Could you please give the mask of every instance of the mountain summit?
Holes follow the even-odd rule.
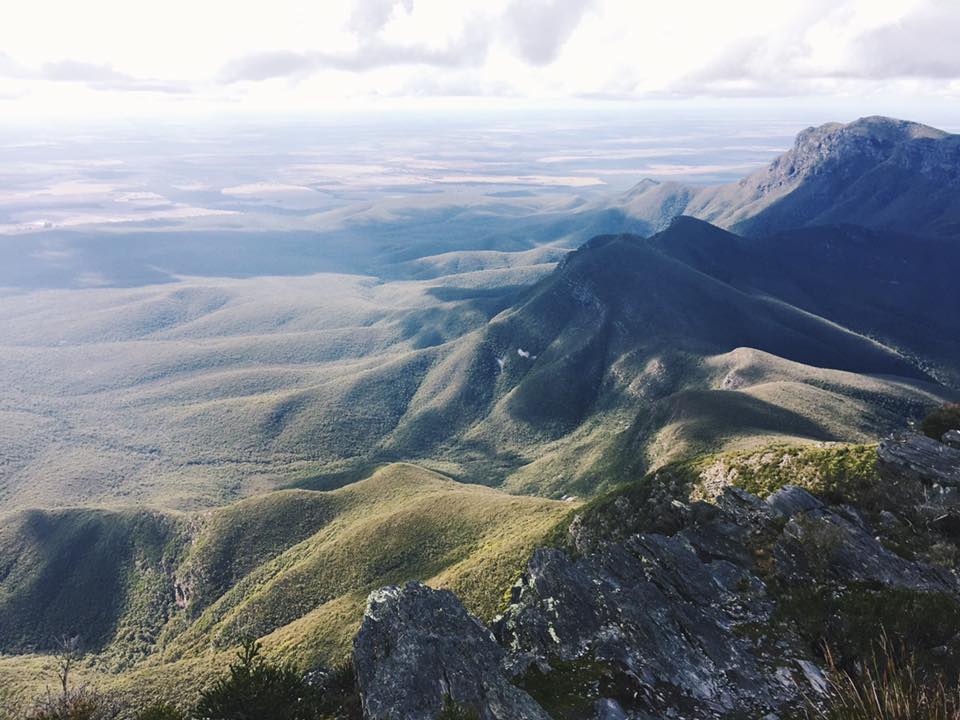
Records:
[[[814,225],[843,223],[938,236],[954,235],[960,226],[960,137],[922,124],[873,115],[848,124],[832,123],[808,128],[798,134],[794,147],[763,168],[735,183],[706,188],[644,180],[620,198],[625,212],[658,228],[680,214],[693,216],[745,235],[765,235],[792,228]]]

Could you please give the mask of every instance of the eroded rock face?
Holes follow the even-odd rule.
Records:
[[[494,628],[500,642],[511,651],[517,671],[579,661],[603,667],[596,691],[607,718],[615,707],[631,718],[662,717],[714,718],[766,712],[795,702],[804,693],[814,692],[800,661],[814,666],[806,651],[787,639],[764,650],[758,649],[746,629],[771,623],[774,606],[763,581],[747,569],[751,561],[747,546],[752,535],[773,522],[773,515],[756,499],[735,491],[720,501],[730,509],[697,507],[704,521],[672,536],[653,534],[637,535],[575,560],[560,550],[537,550],[515,591],[515,601]],[[747,522],[737,521],[738,513],[751,516]]]
[[[415,584],[374,592],[355,649],[354,660],[367,718],[437,718],[447,695],[482,718],[549,718],[556,720],[649,720],[663,718],[726,720],[788,716],[827,691],[819,646],[831,631],[846,642],[843,613],[851,611],[854,623],[862,622],[862,608],[889,607],[889,601],[942,609],[953,618],[939,631],[945,615],[938,615],[920,636],[937,653],[960,638],[960,586],[956,572],[928,562],[930,544],[950,535],[936,524],[954,517],[940,508],[925,520],[930,502],[921,493],[901,511],[895,503],[868,511],[825,501],[800,488],[788,486],[764,500],[729,486],[713,502],[665,503],[670,515],[657,521],[658,532],[636,532],[628,518],[640,517],[644,499],[624,495],[605,508],[600,521],[574,522],[566,549],[540,548],[513,589],[510,604],[489,630],[467,613],[452,594]],[[952,472],[942,451],[921,440],[886,441],[887,457],[909,458],[897,467],[910,472],[911,482]],[[922,524],[937,537],[921,545],[916,534]]]
[[[413,581],[404,587],[391,586],[371,593],[361,629],[355,640],[353,661],[365,717],[371,720],[424,720],[436,718],[448,701],[484,720],[550,720],[548,715],[527,694],[510,683],[501,668],[506,653],[496,642],[491,632],[467,612],[453,593],[429,588]]]
[[[673,535],[639,534],[576,558],[556,549],[537,550],[513,594],[514,601],[493,629],[502,645],[510,651],[513,669],[521,678],[533,668],[549,677],[552,667],[576,667],[578,663],[596,673],[597,718],[621,709],[628,718],[666,717],[717,718],[761,717],[793,708],[825,691],[825,678],[809,643],[801,640],[789,618],[777,612],[782,587],[801,587],[830,578],[919,592],[959,594],[955,576],[945,570],[902,558],[883,547],[852,508],[830,507],[801,488],[787,487],[765,502],[733,487],[722,493],[715,506],[695,502],[689,509],[686,527]]]
[[[957,488],[960,484],[960,450],[922,435],[911,433],[901,433],[886,439],[879,445],[878,456],[881,466],[892,472],[918,479],[929,485],[937,485],[950,488]]]

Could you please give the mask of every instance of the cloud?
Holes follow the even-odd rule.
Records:
[[[0,51],[0,77],[28,80],[41,80],[83,84],[94,89],[170,93],[187,93],[191,90],[186,86],[148,78],[139,78],[116,70],[111,66],[72,60],[64,60],[45,63],[39,70],[26,67],[7,54]]]
[[[909,78],[936,81],[960,79],[960,13],[954,0],[928,0],[900,19],[863,29],[852,25],[855,15],[842,5],[831,13],[822,3],[817,11],[806,13],[780,32],[749,38],[731,45],[698,70],[687,75],[664,90],[663,95],[676,97],[694,95],[776,97],[834,91],[839,87],[864,89],[882,82]],[[828,35],[829,41],[818,44],[818,31],[828,28],[837,35]]]
[[[185,86],[147,78],[140,78],[115,70],[112,66],[69,60],[65,60],[43,64],[38,76],[49,81],[80,83],[99,90],[110,90],[173,93],[186,93],[190,90]]]
[[[354,33],[363,37],[367,37],[378,34],[387,24],[398,8],[404,12],[409,13],[413,10],[413,0],[356,0],[346,27]]]
[[[356,50],[346,53],[328,53],[320,51],[297,52],[281,50],[249,54],[233,59],[224,66],[219,75],[220,81],[227,84],[287,77],[297,79],[325,69],[360,72],[391,66],[427,66],[437,68],[465,68],[481,66],[495,41],[501,36],[522,59],[533,65],[547,65],[556,59],[594,0],[513,0],[501,17],[475,16],[466,18],[460,35],[440,49],[423,45],[399,45],[385,42],[377,37],[397,11],[412,13],[414,0],[360,0],[355,5],[347,27],[361,38]]]
[[[504,20],[508,28],[509,38],[520,56],[533,65],[547,65],[556,60],[565,44],[576,29],[585,13],[593,4],[593,0],[514,0],[505,13]]]
[[[955,0],[931,0],[897,22],[877,28],[859,37],[853,45],[853,61],[849,69],[843,69],[840,74],[875,79],[910,77],[938,79],[955,79],[960,77],[960,14]]]
[[[30,74],[28,70],[7,53],[0,51],[0,77],[9,77],[13,78],[28,77]]]
[[[460,36],[443,48],[438,49],[415,45],[396,45],[373,39],[362,42],[354,52],[335,54],[316,51],[303,53],[284,51],[257,53],[238,58],[226,64],[218,76],[221,82],[228,84],[246,81],[258,81],[286,77],[302,77],[323,69],[359,72],[397,65],[418,65],[445,68],[458,68],[482,65],[493,38],[487,22],[467,23]]]

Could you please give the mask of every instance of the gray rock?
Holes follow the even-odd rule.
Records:
[[[776,553],[781,572],[787,577],[802,578],[809,575],[811,563],[818,565],[821,572],[827,572],[839,581],[858,581],[911,590],[953,593],[958,591],[957,578],[947,569],[907,560],[886,549],[880,541],[859,524],[830,509],[824,508],[792,518],[784,528],[782,541],[777,544]]]
[[[881,469],[917,479],[928,485],[937,485],[949,487],[960,486],[960,450],[938,442],[925,436],[912,433],[902,433],[881,441],[878,451],[878,457]]]
[[[956,449],[960,449],[960,429],[952,429],[943,434],[941,441],[944,444]]]
[[[596,710],[597,720],[627,720],[627,716],[623,709],[617,701],[607,698],[603,698],[596,703]]]
[[[528,566],[519,599],[494,626],[500,643],[533,662],[561,661],[602,667],[610,685],[619,689],[616,700],[629,718],[680,716],[691,719],[721,718],[749,711],[757,716],[801,700],[801,691],[812,692],[799,665],[780,657],[762,656],[736,628],[770,622],[772,607],[762,584],[736,563],[720,558],[704,559],[683,532],[674,536],[642,535],[606,547],[588,557],[575,560],[557,549],[537,550]],[[697,545],[713,534],[697,535]]]
[[[539,548],[511,592],[511,603],[490,631],[466,613],[452,594],[413,584],[372,594],[353,657],[367,718],[435,718],[446,696],[476,710],[483,719],[548,718],[546,712],[518,685],[538,694],[553,681],[560,693],[575,687],[586,720],[652,720],[659,717],[698,720],[791,716],[826,689],[825,675],[801,625],[778,613],[785,588],[825,587],[841,591],[852,583],[960,596],[957,576],[946,570],[898,556],[875,538],[873,526],[899,528],[903,521],[891,512],[874,517],[844,505],[830,505],[798,487],[786,487],[765,502],[739,489],[727,488],[713,504],[694,502],[662,524],[663,532],[626,533],[645,500],[621,497],[614,511],[620,524],[583,524],[572,536],[574,550]],[[904,458],[912,473],[943,469],[943,453],[937,453],[931,466],[927,444],[910,437],[887,445],[889,457]],[[930,526],[944,525],[948,508],[933,506],[919,489],[916,502],[937,512]],[[915,478],[906,485],[921,487]]]
[[[390,586],[371,593],[361,628],[354,642],[353,664],[363,704],[364,717],[368,720],[431,720],[439,714],[448,698],[477,713],[482,720],[551,720],[541,707],[527,694],[510,683],[501,669],[505,654],[489,630],[467,612],[452,592],[430,588],[412,581],[404,587]]]
[[[823,508],[823,503],[807,491],[795,486],[788,485],[767,498],[767,504],[778,513],[788,518],[798,514]]]

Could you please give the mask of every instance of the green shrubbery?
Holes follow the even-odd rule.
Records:
[[[151,705],[140,711],[136,716],[136,720],[187,720],[187,715],[171,704],[164,702],[160,702]]]
[[[444,704],[440,713],[437,717],[437,720],[479,720],[479,714],[475,711],[453,700],[449,695],[444,698]]]
[[[921,424],[921,429],[924,434],[934,439],[939,441],[947,431],[955,429],[960,429],[960,403],[948,403],[936,409],[924,418]]]
[[[320,693],[306,683],[301,674],[288,665],[277,665],[269,663],[261,656],[259,644],[254,640],[246,640],[238,656],[238,661],[230,666],[228,675],[203,692],[196,709],[196,715],[199,720],[251,720],[268,717],[278,720],[311,720],[319,716]]]
[[[243,644],[236,661],[230,665],[226,674],[202,692],[195,707],[186,712],[170,702],[161,701],[139,709],[114,693],[103,692],[89,686],[71,687],[70,672],[79,655],[72,649],[59,655],[57,671],[58,692],[48,690],[45,695],[31,702],[25,702],[11,691],[0,687],[0,720],[353,720],[361,717],[359,699],[351,668],[341,668],[325,676],[322,683],[315,686],[290,665],[270,662],[261,655],[259,643],[247,639]]]

